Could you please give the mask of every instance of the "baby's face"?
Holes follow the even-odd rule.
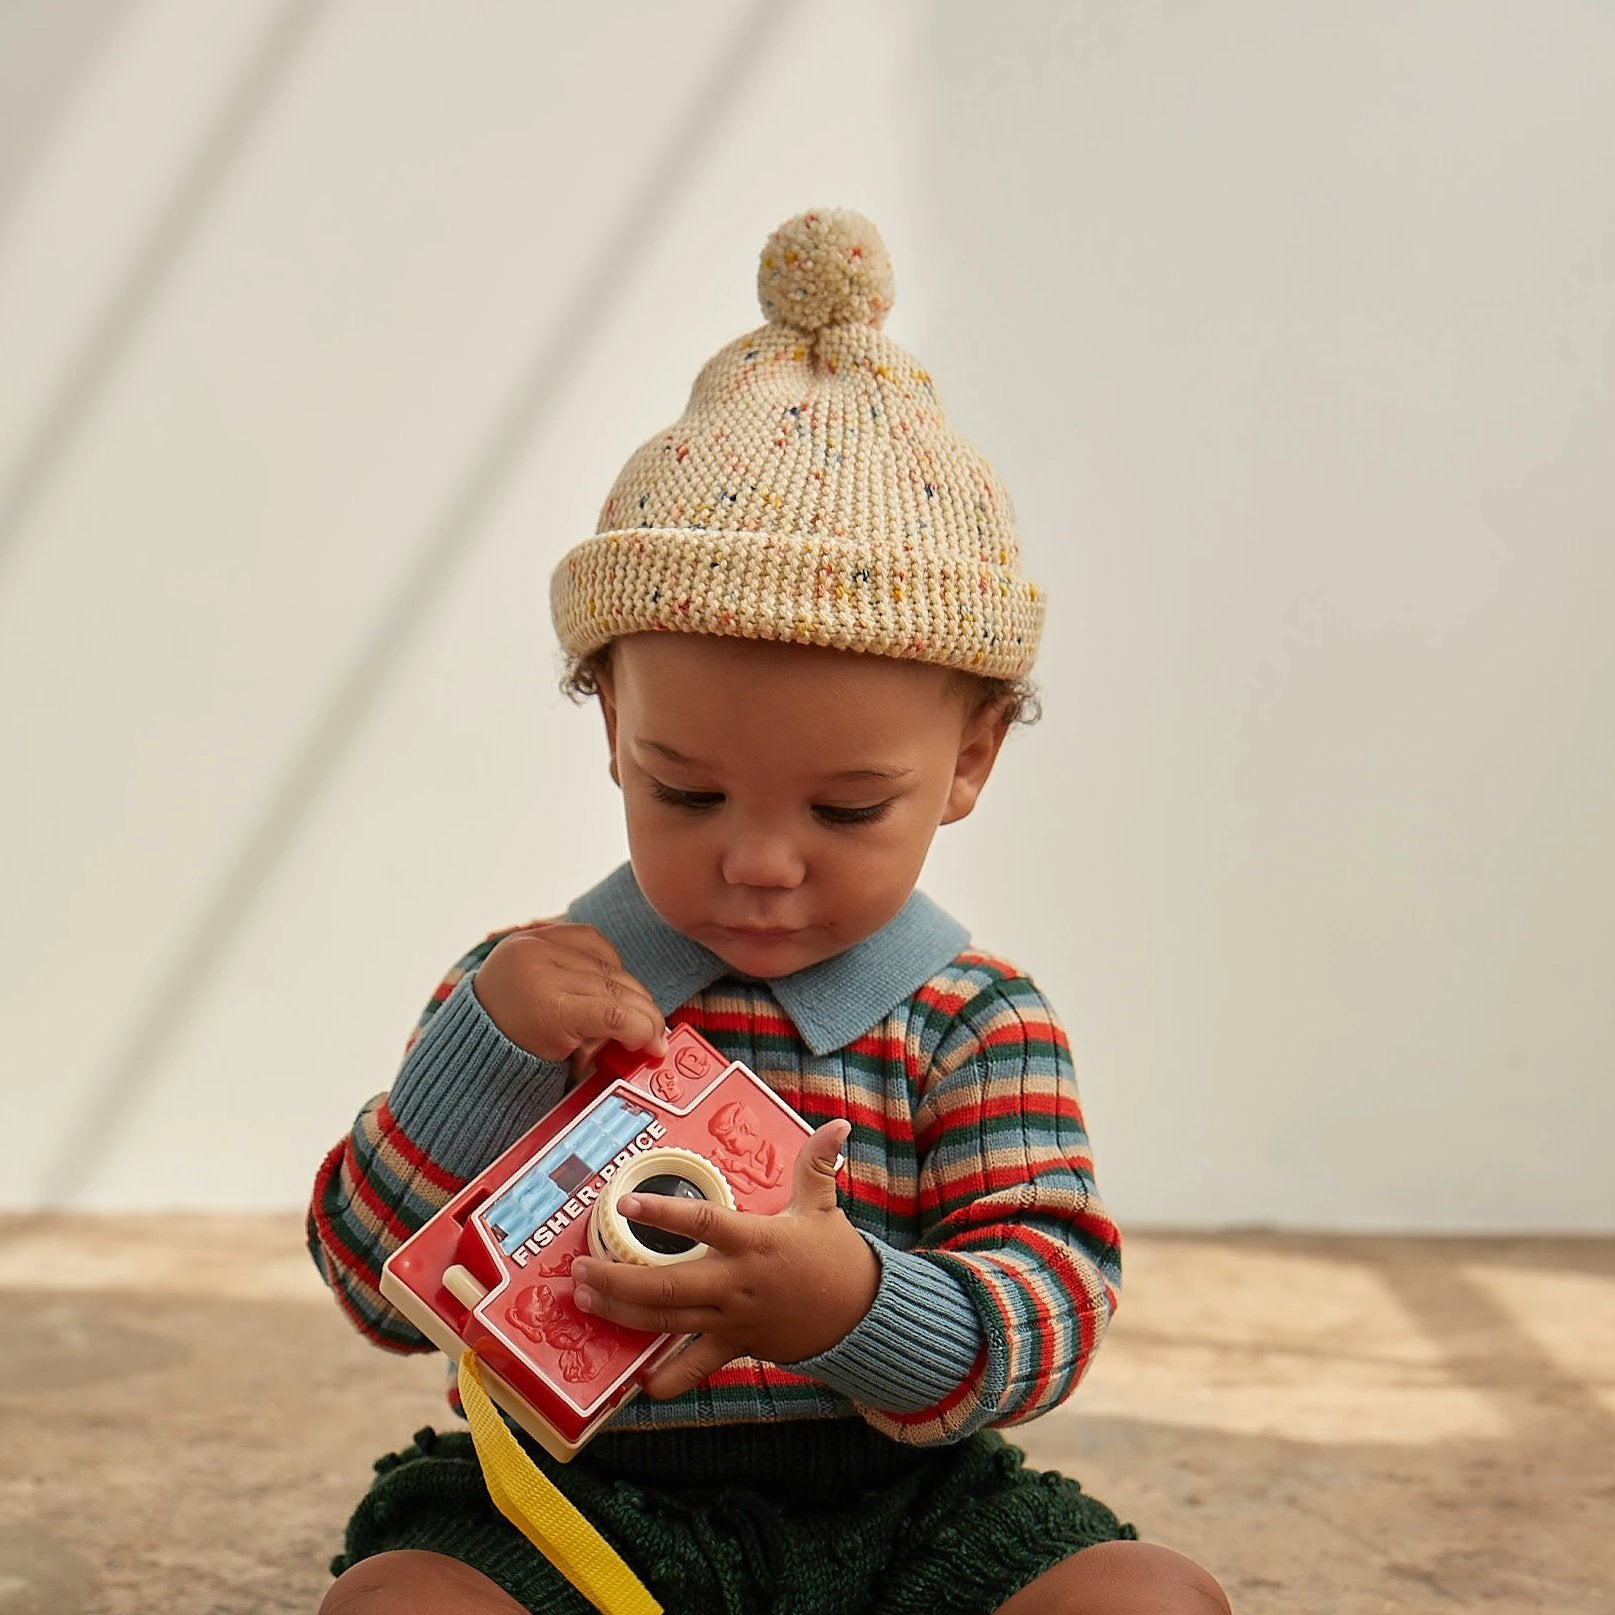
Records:
[[[893,919],[913,890],[936,827],[967,815],[990,771],[1007,726],[993,708],[979,708],[962,682],[938,667],[810,647],[675,633],[633,636],[617,643],[601,692],[615,774],[623,791],[633,867],[649,903],[668,923],[746,974],[769,978],[800,970],[849,948]]]

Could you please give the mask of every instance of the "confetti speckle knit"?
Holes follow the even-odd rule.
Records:
[[[584,656],[625,634],[650,631],[691,632],[797,642],[930,662],[990,677],[1020,678],[1032,667],[1044,614],[1043,596],[1023,575],[1010,497],[988,462],[949,426],[928,371],[880,330],[894,295],[889,260],[875,226],[849,210],[821,210],[788,221],[765,244],[759,271],[759,296],[769,323],[723,348],[700,372],[682,417],[632,455],[604,503],[597,533],[566,555],[552,577],[552,612],[563,647]]]

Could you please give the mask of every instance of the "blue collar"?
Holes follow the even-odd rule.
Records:
[[[969,932],[929,899],[916,891],[888,925],[836,956],[766,983],[814,1055],[824,1055],[862,1036],[954,958],[969,939]],[[627,863],[569,906],[567,920],[594,926],[615,946],[627,971],[644,983],[664,1015],[721,978],[735,974],[721,958],[669,926],[649,905]]]

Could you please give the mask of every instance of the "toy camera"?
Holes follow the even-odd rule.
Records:
[[[554,1456],[566,1462],[637,1392],[646,1377],[690,1338],[630,1330],[579,1311],[572,1302],[571,1262],[580,1254],[653,1265],[696,1259],[707,1247],[623,1217],[617,1203],[631,1190],[699,1198],[748,1212],[773,1214],[789,1204],[795,1156],[812,1129],[744,1064],[728,1060],[688,1026],[670,1027],[666,1055],[652,1058],[607,1043],[590,1074],[535,1126],[461,1191],[385,1262],[381,1292],[441,1349],[457,1360],[468,1346],[476,1352],[490,1397]]]

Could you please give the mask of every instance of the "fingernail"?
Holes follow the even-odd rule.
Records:
[[[620,1211],[626,1216],[630,1218],[638,1216],[642,1209],[638,1194],[629,1193],[622,1196],[618,1203]]]
[[[594,1310],[594,1296],[592,1291],[585,1287],[580,1286],[575,1289],[573,1298],[575,1306],[581,1311],[589,1312]]]

